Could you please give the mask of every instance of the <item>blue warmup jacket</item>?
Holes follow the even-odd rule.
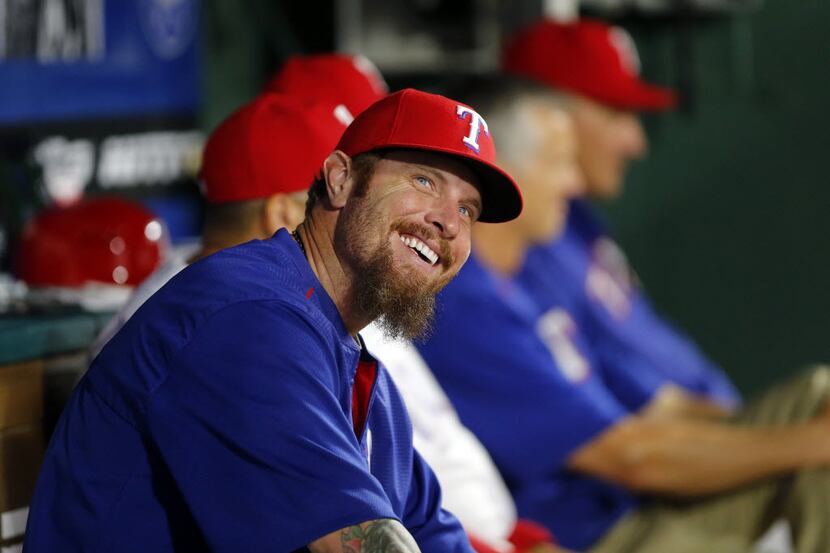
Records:
[[[337,529],[371,519],[396,518],[408,528],[425,553],[473,552],[457,520],[440,508],[440,491],[433,473],[412,447],[411,427],[404,404],[387,372],[376,363],[364,427],[355,429],[352,382],[359,362],[375,363],[350,337],[337,311],[288,232],[282,230],[269,240],[251,242],[217,253],[186,268],[146,302],[96,358],[69,401],[49,445],[31,505],[25,544],[26,553],[119,552],[292,552]]]

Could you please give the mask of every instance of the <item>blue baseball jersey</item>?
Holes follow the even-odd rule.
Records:
[[[473,552],[456,518],[441,509],[439,488],[433,473],[412,447],[411,428],[404,404],[388,374],[349,335],[332,300],[327,295],[290,235],[282,229],[269,240],[255,241],[218,253],[186,268],[144,304],[96,358],[67,405],[48,448],[30,510],[25,546],[27,553],[98,551],[138,552],[207,551],[259,551],[292,552],[335,530],[372,519],[398,519],[408,528],[424,552]],[[353,410],[354,380],[358,365],[371,365],[373,378],[361,409]]]
[[[648,402],[656,389],[668,381],[727,406],[733,406],[740,401],[739,395],[725,374],[701,353],[696,345],[656,313],[642,292],[620,249],[609,236],[604,226],[584,201],[573,201],[567,227],[562,238],[548,245],[531,249],[518,279],[543,309],[559,306],[569,309],[586,338],[597,366],[620,399],[633,410]]]
[[[430,339],[417,345],[458,412],[462,422],[476,434],[491,454],[515,500],[519,515],[544,524],[562,545],[576,549],[585,549],[638,503],[636,498],[617,486],[569,471],[566,467],[569,456],[629,413],[627,407],[615,398],[585,352],[579,330],[566,310],[559,308],[542,311],[527,293],[511,279],[503,279],[482,266],[473,254],[456,278],[439,294],[436,319]]]

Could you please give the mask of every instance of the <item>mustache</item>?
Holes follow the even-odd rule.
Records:
[[[451,249],[449,242],[445,239],[438,237],[434,229],[411,221],[398,220],[392,223],[392,230],[402,234],[408,234],[420,237],[431,242],[437,242],[439,249],[438,253],[439,257],[439,262],[445,271],[450,269],[455,264],[455,257]]]

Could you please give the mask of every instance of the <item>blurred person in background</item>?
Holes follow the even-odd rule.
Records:
[[[597,362],[606,368],[607,378],[618,380],[633,403],[644,402],[660,387],[666,400],[687,411],[724,415],[740,403],[740,397],[726,375],[703,354],[695,344],[654,311],[638,284],[622,252],[592,207],[584,200],[572,201],[567,227],[561,239],[530,251],[528,266],[543,266],[551,276],[539,282],[526,278],[542,307],[563,306],[578,319],[579,326],[590,340]],[[580,141],[579,158],[585,177],[588,197],[610,201],[620,196],[628,163],[646,156],[647,139],[639,119],[639,112],[667,110],[676,103],[673,91],[646,83],[638,77],[639,60],[633,41],[624,30],[593,21],[565,23],[542,21],[516,34],[506,45],[503,64],[507,72],[535,80],[570,96],[569,105]]]
[[[746,552],[777,516],[790,520],[798,553],[827,551],[830,537],[825,521],[830,513],[830,446],[830,410],[827,406],[830,370],[819,367],[768,393],[732,416],[738,396],[720,372],[702,359],[694,347],[654,315],[638,294],[639,308],[650,315],[634,317],[610,281],[609,271],[595,257],[609,254],[604,236],[587,207],[574,201],[563,240],[553,246],[533,248],[514,281],[487,284],[486,273],[464,280],[475,265],[471,263],[441,295],[435,334],[420,350],[462,417],[487,447],[508,483],[521,515],[544,523],[565,546],[597,552]],[[571,92],[570,108],[580,141],[580,158],[589,194],[607,197],[618,192],[626,162],[645,153],[644,136],[632,110],[671,105],[671,95],[641,83],[624,63],[622,53],[632,46],[618,31],[591,22],[563,25],[545,21],[520,34],[507,48],[507,69]],[[638,322],[663,329],[635,328],[642,335],[626,343],[627,329],[606,328],[593,317],[600,308],[620,327]],[[561,85],[549,76],[564,66]],[[476,254],[488,244],[478,240]],[[498,309],[499,303],[522,308]]]
[[[431,471],[412,447],[411,428],[402,401],[388,375],[364,348],[358,332],[376,318],[391,335],[414,337],[428,325],[435,293],[455,275],[469,255],[471,229],[477,221],[496,223],[511,220],[521,212],[522,198],[513,180],[495,164],[495,150],[485,122],[472,108],[444,97],[407,89],[376,102],[350,125],[310,189],[305,218],[293,234],[282,228],[272,237],[223,250],[190,265],[152,296],[102,350],[75,391],[50,443],[31,507],[25,546],[28,551],[85,550],[89,544],[117,550],[294,550],[307,546],[313,552],[355,551],[468,552],[470,546],[456,519],[441,509],[439,489]]]

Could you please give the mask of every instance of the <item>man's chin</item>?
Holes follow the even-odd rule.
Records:
[[[587,195],[598,200],[614,200],[620,197],[623,191],[623,183],[622,179],[614,178],[608,178],[600,182],[596,182],[588,185],[587,190]]]
[[[435,297],[439,289],[443,287],[448,279],[444,278],[437,279],[428,277],[403,264],[393,267],[391,251],[383,255],[378,255],[361,271],[362,277],[357,278],[357,299],[362,310],[372,318],[376,318],[379,326],[391,338],[413,339],[423,336],[428,332],[434,311]]]
[[[391,338],[411,340],[427,337],[430,330],[435,308],[435,294],[420,294],[418,295],[402,295],[399,300],[382,306],[382,310],[378,319],[378,324],[385,334]]]

